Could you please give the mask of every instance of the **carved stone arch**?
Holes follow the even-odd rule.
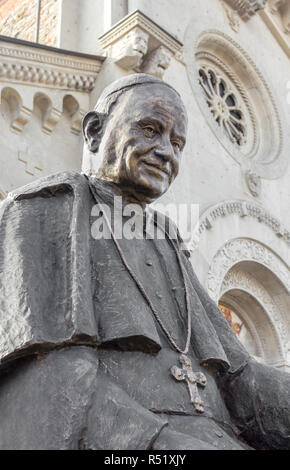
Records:
[[[243,238],[238,238],[236,239],[230,240],[221,247],[213,258],[207,277],[207,288],[209,293],[215,301],[217,301],[221,291],[223,281],[226,275],[231,268],[239,263],[247,261],[252,261],[267,268],[281,281],[288,293],[290,293],[290,273],[289,268],[278,255],[275,254],[272,250],[256,240]]]
[[[82,128],[82,121],[86,111],[82,109],[80,104],[78,100],[71,94],[66,94],[63,99],[63,113],[67,116],[70,121],[71,132],[76,135],[80,135]]]
[[[32,110],[23,105],[22,99],[19,93],[14,88],[10,87],[4,87],[1,92],[1,103],[6,102],[8,107],[9,113],[7,119],[9,120],[10,128],[12,131],[18,134],[21,133],[24,127],[27,123],[32,113]]]
[[[290,303],[290,269],[283,260],[267,246],[253,239],[238,238],[226,242],[213,257],[207,278],[207,289],[211,297],[217,302],[223,302],[231,306],[234,310],[248,325],[252,325],[252,334],[258,335],[261,341],[264,359],[267,362],[280,367],[287,368],[287,355],[290,327],[290,317],[289,313]]]
[[[230,241],[242,239],[245,247],[246,240],[256,242],[261,247],[267,248],[264,254],[271,252],[275,254],[275,258],[280,260],[279,265],[284,272],[285,270],[284,278],[290,287],[289,277],[290,263],[290,233],[287,227],[274,215],[261,205],[252,202],[248,200],[240,200],[236,199],[223,201],[210,207],[203,212],[200,217],[198,226],[193,233],[189,247],[192,253],[191,258],[193,266],[201,282],[205,285],[207,281],[208,273],[212,264],[218,253],[222,251],[225,241]],[[271,249],[267,250],[268,245],[271,245]],[[273,213],[276,207],[273,204]]]
[[[200,218],[198,232],[200,237],[205,232],[213,228],[217,221],[223,218],[239,216],[240,221],[252,219],[256,220],[259,224],[267,227],[272,230],[275,235],[280,239],[285,241],[290,246],[290,233],[284,225],[271,213],[261,205],[247,200],[234,199],[221,202],[212,206],[203,213]],[[194,240],[191,247],[194,250]]]
[[[80,105],[77,99],[71,94],[65,94],[63,98],[63,111],[67,112],[71,116],[79,110],[80,106]]]
[[[275,297],[272,291],[268,292],[264,285],[255,277],[249,271],[249,263],[245,263],[246,266],[241,263],[232,268],[227,274],[223,282],[220,295],[220,302],[228,304],[242,320],[246,325],[255,341],[257,348],[257,355],[265,362],[275,365],[285,364],[287,352],[288,328],[287,321],[285,317],[286,312],[284,307],[284,311],[275,302]],[[252,270],[254,270],[256,263],[252,262]],[[269,271],[268,276],[270,280],[271,275]]]
[[[242,321],[252,338],[255,346],[255,350],[254,355],[255,357],[260,359],[261,362],[265,362],[265,355],[262,343],[254,323],[247,311],[237,300],[235,295],[232,295],[233,290],[228,290],[230,291],[224,293],[224,294],[220,299],[219,305],[231,310],[235,312]]]
[[[8,103],[10,112],[11,112],[11,117],[16,116],[17,112],[19,108],[22,104],[22,100],[20,95],[14,88],[10,87],[4,87],[1,92],[1,102],[5,101]]]
[[[41,92],[37,92],[34,96],[34,112],[38,117],[40,121],[43,132],[50,135],[59,121],[62,114],[62,112],[53,106],[52,100],[50,98],[47,94]]]

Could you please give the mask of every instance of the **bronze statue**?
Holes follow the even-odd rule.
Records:
[[[96,106],[84,119],[84,136],[90,150],[103,160],[97,176],[68,172],[47,177],[13,192],[0,206],[1,226],[0,269],[0,349],[1,371],[0,398],[0,449],[290,449],[290,375],[258,363],[247,353],[214,303],[197,280],[177,229],[173,228],[176,238],[168,236],[173,223],[165,217],[164,237],[117,238],[114,221],[101,211],[97,214],[93,207],[112,207],[115,196],[122,196],[125,208],[135,203],[141,210],[142,230],[147,222],[153,231],[158,228],[156,212],[148,223],[148,204],[165,193],[177,175],[186,138],[187,116],[178,92],[162,81],[144,73],[121,78],[105,89]],[[92,227],[100,215],[104,216],[107,231],[110,236],[97,239],[92,236]],[[129,218],[122,214],[121,225]]]

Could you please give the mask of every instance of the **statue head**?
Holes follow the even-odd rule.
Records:
[[[109,85],[103,92],[98,101],[94,110],[86,115],[83,122],[83,130],[86,143],[90,152],[97,153],[102,157],[102,162],[97,175],[100,178],[115,183],[123,193],[142,203],[152,202],[166,192],[178,173],[182,153],[186,140],[187,117],[185,108],[177,91],[169,85],[157,78],[147,74],[134,74],[122,78]]]

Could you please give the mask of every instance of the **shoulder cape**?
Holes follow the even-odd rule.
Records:
[[[0,206],[0,364],[5,364],[14,359],[33,353],[38,353],[71,344],[85,344],[97,347],[101,344],[119,344],[120,348],[140,349],[150,353],[158,353],[161,347],[159,335],[149,309],[134,283],[129,286],[134,295],[124,300],[121,288],[116,287],[110,294],[110,305],[115,307],[108,310],[105,300],[99,302],[99,310],[94,310],[91,277],[90,250],[90,213],[93,202],[93,196],[87,177],[76,172],[66,172],[44,178],[11,193]],[[235,370],[242,366],[249,356],[234,334],[216,306],[199,283],[193,272],[189,261],[185,260],[186,270],[192,286],[193,306],[193,317],[192,338],[194,350],[201,362],[216,361],[226,369]],[[101,252],[111,249],[117,264],[121,262],[111,240],[99,240]]]

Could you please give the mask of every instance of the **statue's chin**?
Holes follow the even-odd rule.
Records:
[[[115,184],[124,195],[130,196],[135,200],[142,204],[146,204],[151,203],[160,198],[168,189],[170,185],[168,180],[161,181],[159,174],[157,179],[148,176],[147,174],[143,175],[136,175],[136,173],[128,176],[123,177],[111,171],[111,172],[100,169],[97,175],[99,178]]]
[[[153,178],[151,175],[149,178],[145,175],[137,181],[135,180],[133,184],[135,187],[135,193],[140,195],[140,198],[143,197],[144,202],[152,202],[157,199],[161,197],[168,189],[170,185],[169,178],[167,175],[161,178],[158,174],[158,178]]]
[[[158,199],[166,192],[168,188],[162,190],[154,187],[148,188],[148,187],[145,189],[143,188],[138,191],[138,189],[135,190],[135,197],[142,203],[147,203],[145,204],[151,203]]]

